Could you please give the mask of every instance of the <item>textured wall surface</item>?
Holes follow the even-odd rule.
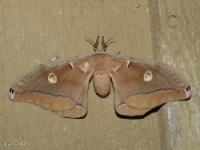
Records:
[[[157,1],[149,1],[150,14],[151,26],[151,32],[153,49],[153,53],[156,59],[167,63],[180,71],[188,80],[192,88],[192,97],[190,101],[182,102],[177,102],[166,105],[161,113],[158,114],[162,117],[159,119],[161,130],[161,149],[183,150],[191,149],[198,150],[200,145],[200,92],[200,79],[199,81],[200,73],[200,27],[199,29],[200,21],[200,1],[196,0],[191,1],[187,0],[179,0],[175,1],[171,0],[167,1],[163,0]]]
[[[145,150],[176,149],[181,150],[185,148],[194,149],[200,144],[199,137],[200,133],[199,90],[200,62],[198,59],[200,56],[199,43],[200,31],[198,28],[200,24],[199,15],[199,11],[200,5],[198,0],[190,1],[184,0],[183,2],[179,0],[175,2],[171,0],[167,2],[163,0],[155,1],[146,1],[131,0],[123,1],[119,0],[111,1],[92,0],[84,1],[78,0],[74,1],[70,0],[31,0],[27,1],[21,0],[1,0],[0,5],[0,104],[0,149],[50,149],[86,150],[90,149],[121,150],[129,150],[138,149]],[[96,95],[91,85],[88,94],[89,108],[88,115],[83,119],[72,119],[62,118],[49,111],[44,110],[31,104],[11,102],[8,98],[8,89],[12,82],[22,73],[27,70],[40,64],[46,63],[52,58],[56,56],[69,59],[75,56],[84,56],[93,53],[92,46],[84,41],[85,36],[95,39],[97,35],[104,35],[106,39],[111,38],[115,38],[115,42],[108,49],[109,52],[117,53],[120,51],[122,55],[136,57],[153,58],[167,63],[177,68],[188,78],[192,88],[193,96],[191,101],[170,103],[158,111],[140,119],[121,119],[116,116],[113,107],[113,92],[105,99],[100,98]]]

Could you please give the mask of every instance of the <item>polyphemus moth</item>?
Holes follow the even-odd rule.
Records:
[[[180,75],[170,67],[164,64],[146,60],[134,58],[124,57],[117,55],[108,54],[106,51],[107,47],[114,41],[109,40],[105,42],[103,37],[98,36],[96,42],[95,42],[90,39],[85,39],[93,46],[95,53],[85,57],[78,57],[68,60],[53,59],[47,64],[43,64],[28,72],[27,72],[17,79],[12,85],[9,91],[9,98],[13,101],[32,103],[41,107],[42,108],[52,111],[63,117],[76,118],[84,117],[87,113],[87,96],[89,83],[93,79],[94,88],[97,95],[103,98],[107,96],[110,92],[111,86],[113,86],[114,92],[114,106],[116,113],[117,113],[123,116],[140,116],[151,110],[151,109],[171,101],[189,99],[191,96],[191,92],[190,87],[183,77]]]

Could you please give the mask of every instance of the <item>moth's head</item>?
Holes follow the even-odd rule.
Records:
[[[86,38],[85,40],[90,43],[93,47],[93,50],[96,52],[105,52],[107,48],[110,44],[114,42],[113,39],[110,39],[105,42],[104,40],[104,36],[100,37],[98,34],[96,41],[97,42],[95,42],[89,38]]]

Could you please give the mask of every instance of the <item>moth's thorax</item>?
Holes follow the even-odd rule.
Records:
[[[121,66],[121,65],[123,61],[120,61],[116,58],[112,56],[107,54],[108,53],[98,53],[100,54],[96,54],[90,57],[88,60],[89,63],[95,71],[100,71],[104,70],[105,71],[110,72],[116,69],[120,66]],[[126,61],[123,62],[126,64]]]

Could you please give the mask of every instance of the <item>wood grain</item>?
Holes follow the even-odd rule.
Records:
[[[163,0],[149,3],[150,9],[151,26],[152,36],[152,42],[154,53],[154,57],[158,60],[165,62],[175,67],[176,69],[181,71],[183,75],[187,77],[191,85],[193,94],[191,100],[183,103],[170,104],[165,106],[160,114],[161,136],[161,149],[179,150],[194,149],[199,149],[200,144],[199,117],[199,93],[200,85],[199,87],[200,65],[199,61],[200,53],[200,46],[199,48],[200,40],[200,28],[199,30],[200,18],[199,20],[200,13],[199,9],[200,7],[200,3],[198,0],[190,1],[185,0],[171,1],[173,0],[166,1]]]

